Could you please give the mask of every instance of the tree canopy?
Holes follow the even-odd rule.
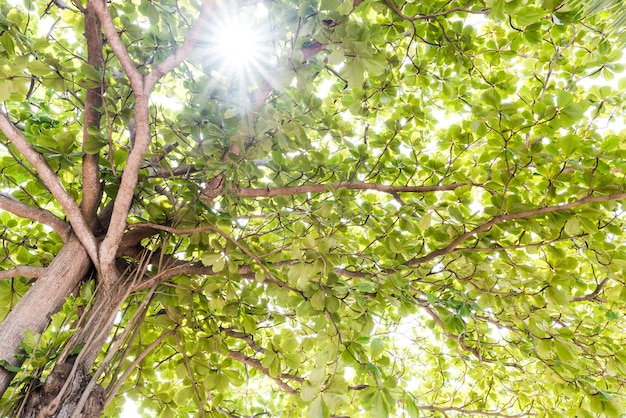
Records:
[[[0,416],[118,416],[130,399],[146,416],[247,417],[463,417],[620,417],[626,408],[626,258],[624,214],[626,194],[625,91],[621,45],[608,23],[611,10],[585,14],[582,2],[499,0],[342,0],[197,1],[15,0],[0,2],[0,358]]]

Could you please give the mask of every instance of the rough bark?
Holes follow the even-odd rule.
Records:
[[[76,357],[70,357],[62,364],[57,364],[47,379],[44,385],[34,390],[31,394],[21,416],[23,418],[65,417],[69,418],[74,414],[83,392],[90,382],[91,377],[86,369],[80,365],[75,364]],[[96,418],[101,416],[106,397],[103,389],[98,386],[90,394],[87,401],[79,412],[79,417]],[[61,397],[62,403],[53,408],[61,390],[66,393]]]
[[[14,358],[20,352],[18,343],[22,342],[24,331],[31,330],[38,333],[43,332],[48,325],[51,315],[59,310],[65,301],[66,297],[73,291],[90,270],[91,266],[89,256],[76,236],[72,235],[64,247],[47,268],[47,270],[24,295],[10,312],[0,325],[0,360],[6,360],[10,365],[17,366],[21,365],[22,360]],[[14,374],[0,367],[0,396],[6,391],[14,375]]]
[[[102,350],[113,325],[116,314],[128,293],[122,279],[118,278],[115,288],[111,289],[100,287],[86,323],[73,337],[67,351],[79,346],[83,346],[78,356],[61,357],[51,373],[47,378],[45,384],[31,393],[21,415],[24,418],[44,418],[97,417],[101,416],[105,405],[106,395],[104,389],[92,381],[99,377],[92,378],[90,371],[98,355]]]
[[[81,204],[81,210],[88,224],[93,228],[97,219],[97,210],[101,199],[102,189],[100,182],[99,165],[99,153],[91,154],[85,153],[83,160],[83,198]],[[85,35],[87,42],[87,51],[88,63],[97,68],[102,68],[104,64],[102,49],[103,45],[101,26],[93,6],[93,2],[88,2],[85,12]],[[102,93],[102,86],[86,90],[86,104],[84,114],[83,145],[87,142],[90,128],[100,131],[101,108],[103,104]]]
[[[36,170],[41,180],[61,206],[74,231],[61,251],[55,258],[46,271],[28,291],[0,325],[0,358],[12,366],[19,366],[21,362],[16,356],[25,330],[43,333],[49,322],[49,318],[62,307],[64,301],[93,268],[98,271],[99,292],[89,322],[81,328],[71,345],[76,346],[85,341],[85,346],[76,358],[60,358],[45,384],[30,395],[21,416],[36,417],[99,416],[103,406],[102,389],[94,385],[89,373],[111,329],[114,316],[133,284],[123,282],[116,268],[116,256],[121,246],[135,187],[151,138],[149,114],[149,96],[154,84],[186,58],[204,28],[202,22],[212,8],[214,1],[203,1],[201,16],[188,34],[180,48],[146,75],[139,72],[120,37],[104,0],[90,0],[86,9],[78,1],[74,3],[86,16],[89,63],[98,66],[102,57],[101,29],[105,33],[107,40],[120,62],[130,82],[135,98],[135,119],[137,126],[135,145],[128,158],[110,217],[110,222],[101,225],[107,230],[100,246],[94,232],[97,228],[95,215],[100,204],[100,185],[98,181],[97,156],[86,156],[83,162],[84,186],[82,207],[78,206],[44,158],[12,123],[7,115],[0,111],[0,129],[21,154]],[[85,126],[98,127],[101,115],[96,108],[103,92],[94,90],[87,92]],[[14,375],[0,367],[0,396],[5,392]]]

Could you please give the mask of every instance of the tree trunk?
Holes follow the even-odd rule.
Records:
[[[105,405],[106,395],[103,388],[93,382],[90,372],[110,333],[117,313],[128,294],[128,288],[124,284],[124,278],[119,277],[114,286],[106,291],[101,287],[95,292],[95,301],[89,312],[88,319],[72,338],[70,347],[66,348],[66,352],[71,351],[76,347],[83,346],[78,355],[65,358],[61,357],[43,386],[35,390],[30,394],[22,413],[21,418],[36,418],[53,417],[57,418],[86,417],[101,417]]]
[[[29,329],[40,334],[48,326],[51,315],[61,308],[65,300],[84,278],[91,268],[91,262],[84,248],[77,238],[72,235],[63,248],[50,264],[45,272],[26,293],[9,313],[0,326],[0,360],[4,360],[13,366],[20,366],[23,360],[14,358],[20,352],[19,345],[23,338],[23,334]],[[0,396],[5,392],[14,376],[14,374],[0,367]]]
[[[96,385],[89,395],[84,404],[78,409],[81,398],[91,380],[89,370],[79,363],[76,356],[71,356],[62,363],[56,365],[43,386],[33,390],[30,394],[25,407],[19,417],[26,418],[39,418],[58,417],[69,418],[73,416],[84,418],[96,418],[101,417],[106,397],[103,389]]]

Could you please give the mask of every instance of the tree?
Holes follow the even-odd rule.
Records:
[[[623,141],[624,81],[610,81],[623,70],[622,55],[605,23],[610,12],[584,15],[577,5],[518,1],[276,0],[261,2],[175,1],[13,1],[0,3],[0,123],[2,146],[0,153],[0,385],[2,416],[116,416],[129,398],[149,415],[219,417],[268,416],[352,417],[419,416],[622,416],[626,370],[624,214],[626,151]],[[246,29],[253,29],[243,44],[227,43],[227,49],[247,49],[237,60],[222,46]]]

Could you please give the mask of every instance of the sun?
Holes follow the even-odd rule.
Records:
[[[233,11],[226,8],[221,9],[212,22],[210,33],[207,34],[209,43],[207,52],[212,65],[225,77],[239,76],[238,78],[254,79],[266,72],[268,51],[270,43],[270,31],[264,23],[267,19],[267,9],[259,2],[252,11],[248,10]]]
[[[258,57],[258,51],[261,46],[258,42],[257,35],[249,22],[245,22],[242,20],[248,20],[241,17],[235,17],[226,22],[220,30],[219,37],[216,41],[216,47],[218,55],[224,60],[224,66],[234,69],[242,68],[251,65]]]

